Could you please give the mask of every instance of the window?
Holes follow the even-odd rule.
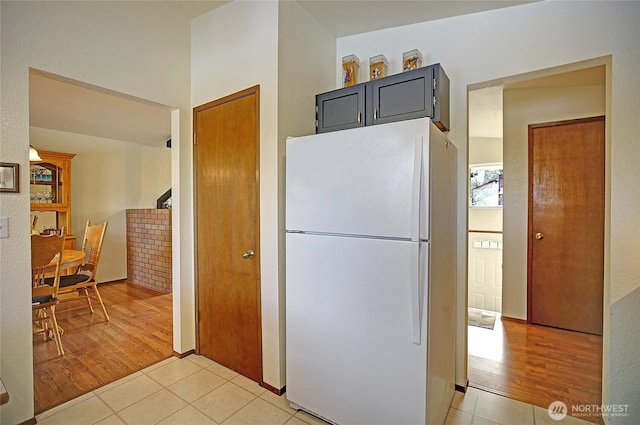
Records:
[[[503,204],[503,163],[498,164],[480,165],[472,165],[470,168],[470,206],[475,207],[501,207]]]

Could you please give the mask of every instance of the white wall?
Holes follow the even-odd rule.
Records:
[[[264,381],[276,388],[282,388],[282,369],[280,361],[283,354],[282,350],[278,312],[280,308],[278,294],[279,290],[278,261],[279,244],[278,235],[278,151],[277,134],[278,6],[277,2],[232,2],[192,20],[192,107],[200,105],[256,85],[260,86],[260,235],[263,374]]]
[[[503,162],[503,139],[499,137],[469,137],[469,149],[468,156],[470,165],[479,164],[477,165],[499,163]]]
[[[71,232],[77,237],[78,249],[81,245],[86,221],[90,219],[92,223],[108,222],[97,278],[100,283],[127,278],[126,221],[125,209],[148,208],[155,208],[157,198],[171,187],[171,151],[165,147],[151,147],[135,143],[89,136],[34,127],[30,127],[31,143],[39,149],[77,154],[71,162],[72,188],[71,194],[72,210]]]
[[[473,208],[469,208],[468,229],[474,231],[479,231],[502,232],[503,224],[503,207],[475,207]]]
[[[636,77],[640,64],[639,46],[640,34],[640,2],[538,2],[524,5],[337,39],[336,59],[353,52],[363,59],[383,52],[390,60],[390,73],[400,72],[399,59],[402,52],[416,47],[423,52],[426,64],[440,62],[451,80],[451,130],[449,137],[457,145],[459,161],[458,204],[459,211],[458,224],[458,325],[457,384],[464,384],[466,376],[466,350],[464,310],[466,304],[465,275],[466,243],[464,238],[466,227],[466,178],[461,174],[467,170],[467,87],[474,84],[609,55],[613,57],[610,72],[611,90],[607,97],[608,134],[607,179],[609,204],[606,231],[605,298],[614,303],[640,286],[640,263],[637,259],[640,248],[640,217],[636,211],[640,201],[640,193],[637,189],[637,160],[640,156],[640,145],[636,141],[640,128],[637,112],[640,108],[640,80]],[[606,370],[609,364],[607,338],[605,333],[605,358],[604,397],[607,401],[609,387],[616,394],[640,381],[640,371],[630,370],[624,382],[607,382]],[[638,355],[638,348],[627,345],[619,349]],[[612,318],[611,327],[619,326]],[[336,84],[340,78],[336,71]]]
[[[173,9],[161,2],[2,2],[0,6],[0,40],[1,88],[0,105],[2,110],[0,155],[2,161],[20,163],[21,182],[28,182],[29,108],[29,67],[59,75],[183,110],[183,139],[188,147],[190,140],[189,64],[190,60],[189,22],[179,17]],[[28,285],[15,284],[29,280],[29,241],[28,229],[30,204],[28,190],[23,187],[20,193],[0,196],[0,215],[8,217],[10,223],[9,238],[0,240],[0,375],[10,394],[10,401],[0,408],[0,422],[10,424],[22,423],[33,418],[33,371],[31,321]],[[187,269],[192,257],[192,231],[185,227],[179,243],[184,246],[181,260]],[[192,285],[192,275],[186,273],[178,284],[181,290]],[[184,205],[180,216],[192,216],[190,205]],[[184,175],[185,188],[190,186],[190,175]],[[193,326],[191,322],[191,348],[194,343]],[[182,302],[193,304],[193,297]],[[188,161],[184,169],[190,170]],[[177,333],[176,338],[185,337]]]
[[[260,84],[260,236],[263,381],[279,390],[285,385],[284,272],[283,221],[284,199],[280,193],[283,184],[284,162],[284,136],[313,133],[314,129],[314,94],[324,90],[332,79],[335,39],[296,3],[237,1],[225,5],[193,20],[192,25],[192,106],[197,106],[255,85]]]
[[[279,2],[278,73],[278,172],[279,195],[278,199],[279,265],[279,310],[271,313],[279,315],[280,343],[281,386],[286,384],[285,327],[285,268],[286,264],[285,239],[285,166],[286,137],[313,134],[315,130],[315,95],[333,89],[333,75],[335,68],[335,37],[295,1]]]
[[[503,99],[504,111],[504,134],[505,176],[509,176],[509,184],[504,187],[504,248],[503,293],[503,312],[504,316],[527,320],[527,270],[528,192],[528,125],[533,124],[604,115],[606,90],[603,86],[520,89],[509,89],[505,87]]]

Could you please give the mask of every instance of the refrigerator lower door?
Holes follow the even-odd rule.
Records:
[[[420,280],[419,251],[428,249],[428,245],[401,241],[287,233],[286,333],[287,347],[287,399],[305,410],[339,424],[395,424],[425,424],[427,348],[425,314],[425,282]],[[419,314],[420,344],[415,343],[414,314]],[[422,299],[414,300],[417,293]]]

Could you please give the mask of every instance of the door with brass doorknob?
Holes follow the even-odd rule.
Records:
[[[529,126],[529,227],[528,266],[528,319],[531,323],[602,335],[604,262],[604,117],[592,118]]]
[[[259,239],[259,88],[258,86],[194,108],[194,166],[196,175],[197,303],[197,352],[257,382],[262,382],[262,368]]]

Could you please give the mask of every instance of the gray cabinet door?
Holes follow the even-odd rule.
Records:
[[[434,108],[433,101],[433,89],[434,67],[428,66],[370,82],[371,94],[367,107],[367,125],[379,124],[424,117],[432,117]]]
[[[317,116],[316,129],[316,133],[320,133],[347,129],[364,126],[365,122],[364,118],[365,98],[365,84],[357,85],[317,95],[316,98],[316,110]]]

